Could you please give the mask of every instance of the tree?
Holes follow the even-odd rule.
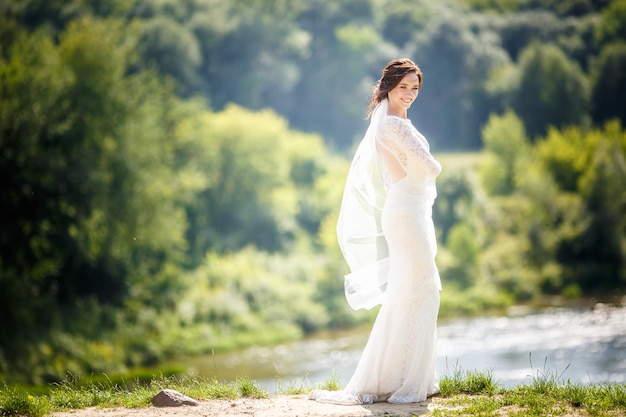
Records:
[[[560,16],[577,16],[591,13],[605,6],[611,0],[514,0],[464,0],[465,3],[469,4],[472,8],[489,11],[504,12],[510,12],[528,10],[549,10],[554,12]]]
[[[511,102],[512,108],[523,121],[528,133],[531,138],[545,134],[550,125],[559,128],[571,125],[584,125],[588,123],[590,102],[590,92],[589,83],[585,75],[577,64],[569,60],[560,49],[552,45],[543,45],[536,42],[525,48],[520,55],[518,66],[518,84],[513,88]]]
[[[563,30],[562,28],[565,22],[552,13],[545,10],[534,10],[530,11],[520,12],[511,15],[507,14],[501,18],[495,19],[496,28],[500,36],[503,48],[507,51],[512,60],[517,60],[522,50],[534,41],[539,42],[550,42],[558,36]]]
[[[487,120],[492,102],[484,86],[491,72],[508,62],[508,58],[497,42],[497,38],[486,26],[474,31],[467,21],[460,20],[455,13],[433,19],[425,30],[418,32],[406,47],[406,54],[413,57],[424,73],[424,84],[419,98],[410,111],[415,114],[416,125],[427,137],[432,139],[433,146],[439,149],[476,149],[480,147],[480,127]]]
[[[286,114],[301,101],[290,101],[291,93],[301,76],[298,61],[308,54],[309,36],[295,25],[295,15],[299,9],[298,2],[276,2],[256,1],[251,5],[249,1],[240,0],[217,5],[209,4],[189,21],[190,28],[195,33],[202,50],[202,63],[199,74],[208,82],[208,96],[215,110],[222,110],[230,103],[257,110],[270,106],[282,114]]]
[[[460,170],[450,175],[446,175],[447,171],[438,178],[436,202],[433,207],[433,220],[437,227],[437,241],[446,242],[449,234],[454,226],[460,222],[463,222],[470,214],[471,208],[474,204],[474,188],[465,171]]]
[[[11,59],[0,61],[0,146],[2,150],[0,167],[3,184],[0,194],[0,297],[0,346],[2,346],[0,366],[8,366],[27,339],[27,333],[37,326],[52,324],[53,315],[44,313],[54,302],[48,281],[51,275],[57,275],[62,266],[59,253],[66,240],[57,238],[55,217],[62,221],[73,214],[68,210],[60,211],[62,203],[49,198],[55,183],[55,175],[46,170],[49,160],[57,167],[63,163],[41,146],[48,142],[41,139],[53,137],[64,130],[62,118],[67,106],[62,94],[71,84],[72,76],[62,63],[54,45],[42,32],[28,36],[22,32],[7,52]]]
[[[138,43],[145,65],[154,62],[161,74],[172,77],[177,83],[179,95],[184,97],[196,94],[201,83],[198,73],[201,62],[201,50],[198,40],[188,28],[167,17],[159,16],[142,22],[142,30],[141,37]]]
[[[342,151],[349,150],[366,129],[365,112],[371,93],[371,88],[378,77],[382,68],[390,56],[389,51],[394,49],[382,39],[372,23],[372,1],[354,0],[342,2],[330,2],[317,0],[306,3],[296,19],[300,26],[310,36],[309,53],[300,61],[301,75],[290,95],[290,108],[286,113],[291,123],[298,128],[308,132],[318,132],[323,135],[326,141]]]
[[[391,2],[385,5],[383,16],[383,22],[381,30],[382,36],[400,48],[404,48],[408,42],[412,40],[416,31],[423,30],[428,26],[428,22],[436,15],[435,11],[428,7],[426,2],[422,3],[417,8],[414,2],[402,1],[397,2]]]
[[[615,0],[610,2],[610,4],[602,10],[600,22],[596,30],[596,40],[601,46],[609,43],[626,39],[626,0]]]
[[[626,234],[626,195],[626,135],[617,121],[606,124],[601,131],[590,132],[587,139],[592,145],[585,143],[588,163],[583,166],[581,175],[578,180],[578,189],[583,200],[586,213],[586,220],[580,233],[567,240],[562,240],[557,257],[566,267],[568,281],[575,283],[588,292],[606,291],[623,286],[626,282],[626,246],[623,239]]]
[[[624,106],[624,97],[626,97],[626,42],[617,42],[606,45],[602,50],[598,60],[597,66],[593,74],[592,110],[595,123],[602,123],[613,118],[618,118],[622,124],[626,124],[626,106]]]
[[[546,176],[543,183],[556,185],[547,196],[535,203],[554,230],[542,241],[549,242],[550,249],[544,252],[551,253],[562,269],[560,280],[549,285],[550,290],[572,284],[589,294],[623,287],[625,281],[624,270],[626,251],[622,240],[626,229],[624,187],[626,164],[626,136],[617,120],[606,124],[602,129],[583,129],[576,126],[561,130],[551,129],[547,137],[536,144],[537,150],[536,158]]]
[[[517,185],[516,181],[520,166],[524,161],[530,150],[523,122],[510,110],[501,116],[492,115],[482,133],[484,145],[485,158],[481,166],[480,172],[483,186],[489,195],[508,195],[514,192]]]
[[[91,304],[123,306],[131,295],[135,302],[149,300],[154,307],[168,305],[180,289],[180,283],[172,275],[184,249],[184,214],[181,203],[190,188],[179,182],[168,159],[171,110],[176,107],[172,92],[148,71],[129,75],[133,45],[120,21],[74,20],[61,35],[58,47],[43,33],[24,35],[11,47],[8,60],[0,62],[0,124],[2,156],[1,170],[5,183],[0,192],[0,285],[1,355],[12,366],[28,366],[17,359],[29,359],[28,350],[37,348],[31,341],[57,329],[72,328],[91,318]],[[115,322],[108,317],[100,322],[91,332],[102,331]]]
[[[237,251],[250,244],[262,250],[273,251],[283,249],[293,236],[296,227],[297,197],[291,178],[292,163],[289,142],[299,140],[298,134],[289,131],[285,120],[270,111],[253,112],[231,104],[224,111],[217,113],[206,113],[192,124],[185,127],[181,134],[193,137],[200,150],[194,161],[196,167],[202,167],[204,177],[208,179],[206,183],[197,193],[196,197],[187,208],[189,223],[187,234],[194,265],[200,262],[207,251],[226,252]],[[315,142],[314,137],[307,137],[312,146]]]
[[[94,16],[105,17],[122,18],[129,13],[132,3],[124,0],[111,0],[104,2],[97,0],[7,0],[3,2],[1,12],[5,18],[17,20],[21,27],[31,30],[44,29],[55,35],[63,31],[70,22],[75,19]]]

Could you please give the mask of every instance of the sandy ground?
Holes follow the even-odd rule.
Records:
[[[414,417],[425,416],[429,412],[438,409],[445,415],[457,415],[459,410],[449,405],[443,405],[440,397],[430,398],[424,402],[415,404],[392,404],[384,402],[360,406],[347,406],[324,404],[309,400],[307,395],[298,395],[292,396],[281,395],[264,399],[243,398],[232,400],[204,400],[197,406],[164,407],[126,408],[91,408],[66,412],[53,413],[47,417],[159,417],[163,416],[198,417],[361,417],[365,416],[386,417]],[[581,417],[590,415],[583,410],[570,408],[566,410],[560,410],[561,414],[555,414],[563,417]],[[497,416],[506,417],[518,413],[520,409],[505,407],[497,411]],[[616,413],[611,415],[619,416],[623,414]]]
[[[324,404],[309,400],[306,395],[299,395],[293,396],[282,395],[264,399],[257,399],[243,398],[232,400],[211,400],[201,401],[199,406],[161,407],[152,407],[134,409],[126,408],[91,408],[87,409],[53,413],[50,417],[151,417],[172,416],[189,417],[193,416],[258,417],[332,417],[393,416],[402,417],[419,416],[437,407],[437,398],[431,399],[421,403],[413,404],[392,404],[384,402],[360,406],[347,406]]]

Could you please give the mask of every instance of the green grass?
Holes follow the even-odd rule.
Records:
[[[249,379],[241,378],[231,383],[225,383],[212,379],[204,379],[191,376],[183,377],[172,376],[168,377],[161,376],[153,379],[149,384],[131,383],[116,384],[111,382],[90,383],[85,384],[78,378],[71,378],[60,384],[55,384],[50,387],[47,394],[41,395],[34,395],[17,388],[6,386],[0,389],[0,416],[27,416],[38,417],[56,411],[79,409],[96,406],[101,407],[127,407],[132,408],[145,407],[151,404],[152,397],[159,391],[166,388],[173,389],[194,398],[205,399],[236,398],[244,397],[255,398],[265,398],[269,396],[267,392]]]
[[[576,416],[617,416],[626,415],[626,384],[612,384],[580,385],[562,381],[561,374],[550,371],[536,371],[530,383],[509,389],[498,386],[491,371],[467,371],[456,367],[440,380],[441,394],[431,400],[432,409],[428,414],[436,417],[447,416],[557,416],[561,415]],[[51,385],[46,394],[37,395],[9,386],[0,387],[0,416],[22,416],[39,417],[57,411],[95,407],[121,407],[136,408],[149,406],[152,398],[160,389],[169,388],[200,400],[242,398],[266,398],[270,395],[254,381],[242,378],[230,383],[190,376],[159,376],[146,384],[134,383],[115,383],[109,380],[85,383],[79,378],[71,378],[60,384]],[[282,395],[304,394],[315,388],[334,390],[341,388],[337,375],[333,372],[329,379],[315,387],[303,381],[285,386],[279,381],[278,393]]]
[[[446,376],[440,381],[440,387],[441,395],[445,397],[461,394],[481,394],[492,395],[499,392],[502,389],[496,384],[491,370],[485,372],[473,371],[465,371],[457,366],[453,371],[452,375]]]
[[[456,366],[450,375],[446,375],[440,382],[441,394],[440,408],[433,410],[432,415],[437,417],[442,416],[499,416],[503,415],[540,417],[565,415],[598,416],[626,416],[626,384],[609,384],[581,385],[561,380],[564,371],[560,373],[546,369],[544,363],[544,370],[535,370],[531,383],[508,389],[498,386],[491,370],[485,372],[473,371],[466,371]]]
[[[297,395],[307,393],[312,391],[311,384],[304,380],[297,381],[291,380],[290,381],[289,385],[284,385],[282,381],[278,378],[277,383],[277,393],[284,395]],[[339,390],[342,388],[339,377],[333,369],[329,378],[316,386],[315,389],[334,391]]]

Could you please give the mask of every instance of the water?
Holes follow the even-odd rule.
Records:
[[[608,382],[615,383],[626,383],[626,307],[611,307],[600,304],[591,310],[551,309],[535,314],[454,320],[438,326],[438,354],[437,368],[440,376],[453,373],[455,369],[485,371],[491,371],[499,386],[509,387],[532,382],[533,378],[545,375],[555,375],[566,381],[583,384]],[[356,366],[370,329],[371,328],[324,334],[292,343],[269,347],[257,347],[234,353],[208,355],[186,359],[183,364],[199,375],[216,378],[221,381],[230,381],[240,377],[252,379],[272,393],[289,386],[314,386],[329,379],[333,372],[343,386],[348,381]]]
[[[468,320],[458,320],[441,327],[438,348],[439,358],[438,369],[446,371],[446,364],[441,362],[447,357],[448,368],[457,361],[465,369],[493,370],[494,377],[502,386],[511,386],[531,382],[533,377],[547,374],[560,375],[563,380],[584,384],[606,382],[626,383],[626,308],[613,308],[599,304],[592,310],[551,309],[541,313],[515,317],[483,318]]]

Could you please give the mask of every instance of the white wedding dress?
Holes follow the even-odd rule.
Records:
[[[436,327],[440,298],[441,283],[435,260],[437,248],[432,216],[432,206],[436,196],[435,178],[440,174],[441,166],[430,153],[427,141],[408,120],[386,115],[386,103],[383,103],[385,112],[377,118],[374,134],[378,157],[382,163],[382,174],[386,192],[379,222],[388,247],[388,257],[377,262],[379,276],[381,269],[386,277],[378,280],[382,285],[375,302],[382,304],[356,370],[344,390],[338,391],[313,391],[309,398],[322,402],[348,405],[387,401],[393,403],[410,403],[423,401],[429,396],[439,391],[436,369]],[[346,277],[346,293],[350,300],[352,290],[351,275],[359,276],[358,271]],[[372,305],[365,303],[365,309]]]

